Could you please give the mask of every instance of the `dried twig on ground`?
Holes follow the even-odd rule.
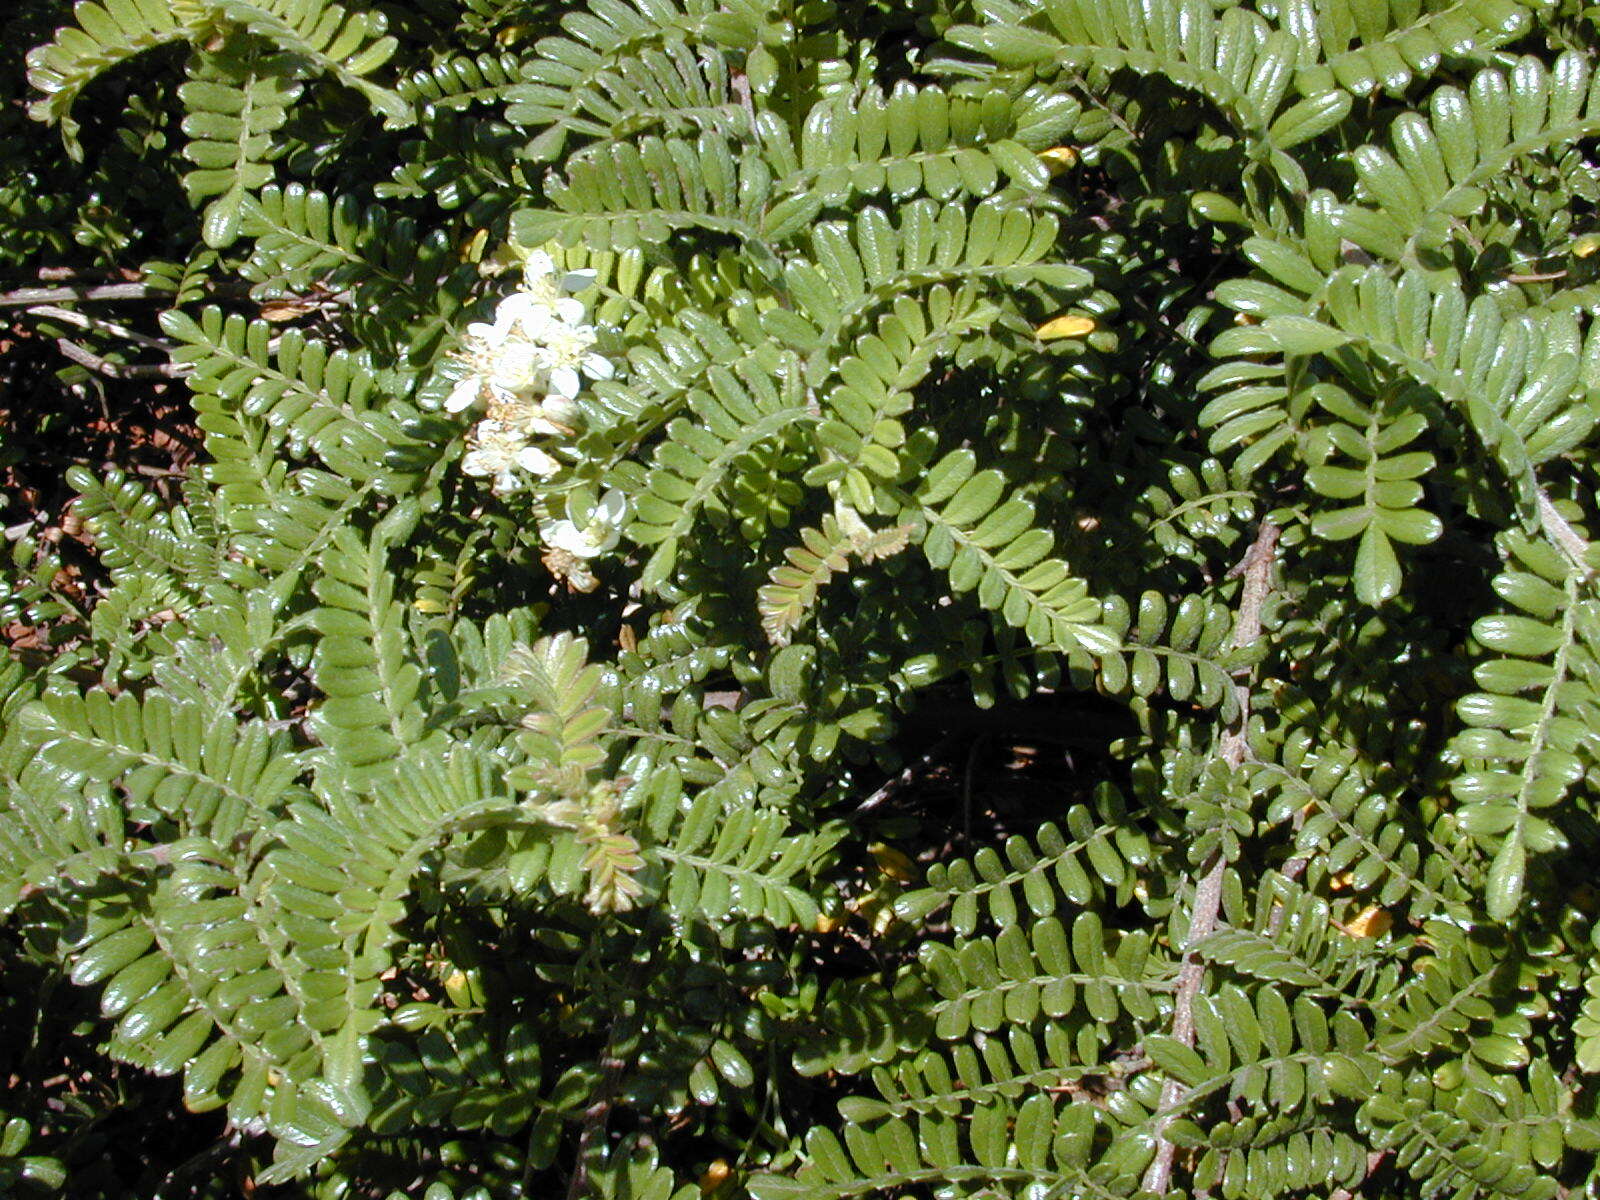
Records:
[[[110,378],[130,379],[177,378],[189,373],[189,368],[184,364],[171,363],[134,365],[113,362],[91,352],[65,338],[56,340],[56,345],[63,355],[75,362]]]

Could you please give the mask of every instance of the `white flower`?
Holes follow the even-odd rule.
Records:
[[[574,420],[578,411],[576,403],[565,397],[552,395],[537,401],[518,395],[508,399],[491,398],[487,412],[487,419],[517,430],[527,436],[547,436],[570,437],[575,433]]]
[[[521,484],[515,472],[520,469],[541,478],[549,478],[561,469],[561,463],[545,451],[528,444],[522,431],[498,421],[486,420],[478,423],[471,435],[471,447],[461,461],[462,470],[468,475],[492,477],[492,488],[497,494],[514,490]]]
[[[481,323],[473,323],[468,326],[459,351],[452,356],[467,367],[466,373],[457,381],[445,401],[445,410],[455,413],[472,406],[489,387],[499,346],[504,339],[495,327]]]
[[[586,270],[558,273],[549,253],[536,250],[524,263],[524,287],[499,301],[493,321],[469,323],[454,357],[466,370],[452,388],[444,404],[448,412],[460,412],[487,400],[490,419],[524,427],[531,433],[570,434],[576,409],[573,401],[584,379],[610,379],[615,371],[609,360],[591,350],[597,338],[594,326],[584,323],[585,306],[569,294],[592,286],[597,272]],[[538,392],[552,393],[541,402],[533,399]]]
[[[594,326],[583,324],[553,323],[544,330],[540,340],[539,361],[546,371],[553,391],[565,397],[574,397],[582,387],[581,373],[591,379],[611,379],[615,368],[607,358],[590,350],[596,340]]]
[[[568,427],[574,426],[580,414],[580,409],[575,399],[565,395],[551,394],[542,399],[541,406],[549,419]]]
[[[467,372],[453,387],[445,402],[446,411],[459,412],[474,405],[481,399],[507,401],[531,390],[541,381],[543,369],[539,349],[535,343],[520,335],[514,323],[497,321],[493,324],[475,323],[469,325],[456,357],[467,366]]]
[[[546,251],[537,251],[530,255],[524,266],[524,283],[521,292],[533,301],[559,313],[564,296],[587,289],[595,282],[597,272],[588,269],[564,272],[558,279],[552,257]],[[582,306],[573,300],[564,303],[578,305],[578,316],[564,320],[574,321],[582,317]]]
[[[563,468],[563,464],[553,456],[537,447],[526,446],[517,454],[517,466],[541,479],[547,479],[559,473]]]
[[[486,382],[476,374],[469,374],[455,384],[445,401],[445,409],[452,413],[460,412],[476,403]]]
[[[517,291],[504,298],[496,308],[495,324],[506,329],[509,335],[532,341],[540,341],[552,325],[580,323],[586,313],[582,302],[569,298],[558,298],[550,302],[525,291]]]
[[[620,491],[613,490],[608,492],[594,508],[587,523],[580,527],[570,520],[562,519],[544,522],[540,527],[541,536],[547,544],[579,559],[594,558],[612,549],[619,542],[621,527],[627,519],[627,501]]]
[[[460,412],[486,399],[491,405],[530,402],[533,394],[546,389],[552,394],[543,401],[553,420],[565,424],[555,410],[565,407],[569,417],[577,412],[572,399],[581,388],[584,375],[591,379],[610,379],[615,372],[610,360],[591,350],[597,335],[593,326],[582,323],[583,306],[575,300],[560,300],[554,309],[526,293],[515,293],[500,303],[494,322],[469,324],[455,357],[466,366],[466,374],[454,385],[444,404],[449,412]]]

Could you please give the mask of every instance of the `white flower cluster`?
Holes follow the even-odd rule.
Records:
[[[586,565],[586,561],[608,552],[619,543],[622,527],[628,516],[626,496],[614,489],[605,493],[580,523],[568,518],[540,520],[540,535],[546,546],[543,560],[552,573],[567,581],[575,591],[592,591],[598,582]]]
[[[571,444],[579,411],[576,399],[585,379],[610,379],[613,374],[612,362],[592,349],[597,339],[594,326],[585,322],[586,306],[573,295],[593,285],[596,275],[590,270],[558,272],[549,254],[540,250],[527,258],[522,287],[499,303],[493,322],[469,324],[455,360],[463,371],[445,401],[445,409],[455,414],[482,406],[485,414],[472,429],[461,469],[469,475],[489,477],[497,495],[516,490],[524,481],[520,473],[549,480],[566,466],[552,451]],[[553,517],[540,505],[537,510],[546,566],[578,591],[590,591],[598,584],[586,563],[616,547],[629,510],[624,495],[612,489],[597,501],[567,502],[567,516]]]
[[[536,438],[570,438],[575,434],[576,398],[584,379],[610,379],[614,370],[609,360],[592,349],[597,339],[594,326],[585,322],[585,306],[572,295],[592,285],[596,273],[587,270],[558,273],[549,254],[539,251],[527,259],[522,288],[500,302],[492,323],[470,323],[455,358],[466,369],[445,400],[446,410],[457,413],[482,405],[487,412],[471,432],[462,468],[467,474],[490,477],[493,490],[500,494],[520,487],[519,471],[545,480],[560,471],[563,464],[548,450],[533,443]]]

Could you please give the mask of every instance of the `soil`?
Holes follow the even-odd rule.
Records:
[[[116,470],[140,479],[165,499],[171,499],[200,449],[200,435],[181,384],[163,379],[116,380],[93,374],[63,358],[52,339],[18,320],[0,322],[0,526],[9,544],[28,539],[38,546],[37,560],[54,551],[63,563],[51,586],[61,598],[85,609],[106,578],[92,552],[92,540],[71,507],[75,493],[65,479],[68,468],[81,464],[101,474]],[[50,629],[20,619],[0,627],[0,639],[13,651],[44,650]]]

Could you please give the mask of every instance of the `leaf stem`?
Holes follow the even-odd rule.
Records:
[[[1174,1002],[1172,1038],[1188,1049],[1195,1042],[1194,1003],[1206,967],[1198,952],[1198,944],[1216,928],[1227,861],[1220,850],[1213,854],[1196,886]],[[1255,540],[1237,568],[1244,580],[1231,645],[1235,649],[1255,643],[1261,632],[1261,609],[1268,594],[1280,528],[1270,521],[1262,521]],[[1143,1190],[1162,1196],[1170,1185],[1177,1146],[1165,1135],[1172,1111],[1183,1101],[1185,1089],[1180,1080],[1168,1077],[1163,1087],[1158,1111],[1156,1152],[1142,1183]],[[1250,714],[1250,684],[1242,680],[1234,682],[1239,717],[1220,739],[1219,756],[1232,768],[1237,768],[1248,756],[1248,725]]]

